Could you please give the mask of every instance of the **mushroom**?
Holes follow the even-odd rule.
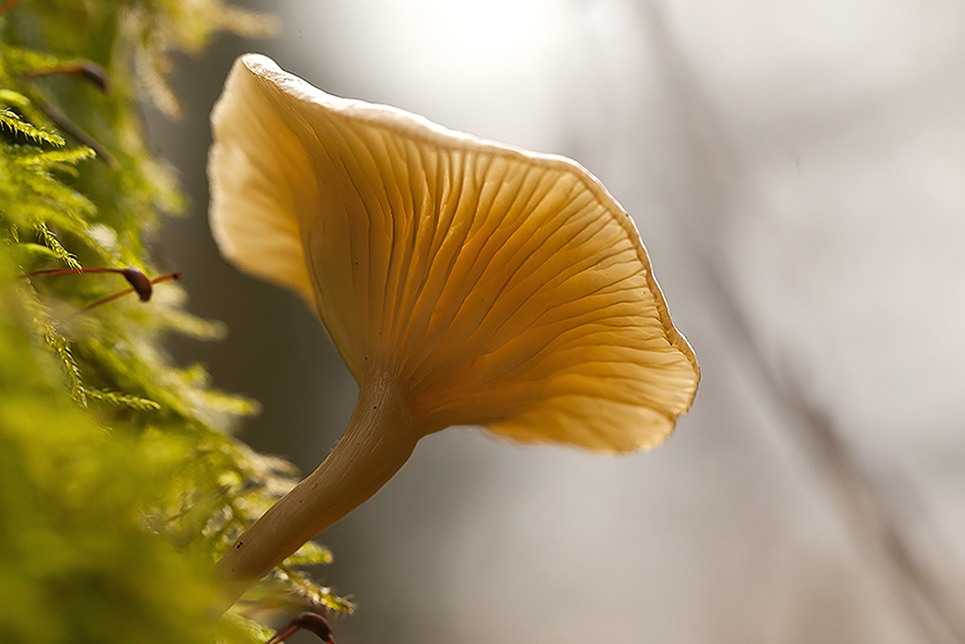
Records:
[[[570,159],[524,151],[450,130],[398,109],[333,96],[284,71],[265,56],[250,54],[236,60],[212,116],[214,141],[207,164],[211,190],[210,224],[222,254],[242,271],[293,290],[320,317],[361,391],[347,431],[321,465],[255,522],[215,567],[228,584],[228,603],[298,548],[376,493],[406,462],[420,438],[453,425],[476,425],[515,441],[562,443],[601,452],[624,453],[657,446],[672,432],[677,416],[689,410],[700,374],[693,350],[674,327],[634,222],[593,176]]]

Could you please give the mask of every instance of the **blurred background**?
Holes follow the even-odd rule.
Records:
[[[454,428],[423,440],[411,461],[376,497],[320,537],[337,559],[319,572],[325,582],[358,601],[359,611],[335,624],[338,644],[545,643],[858,643],[965,642],[965,94],[965,3],[951,0],[651,0],[282,0],[239,3],[279,17],[277,37],[255,41],[224,37],[201,59],[182,58],[174,81],[186,104],[186,118],[170,122],[147,109],[155,147],[176,167],[192,200],[191,217],[168,222],[159,251],[164,263],[184,273],[192,312],[226,322],[231,332],[223,343],[171,342],[179,362],[206,362],[219,387],[261,400],[263,413],[245,425],[240,435],[258,449],[287,457],[307,473],[334,447],[350,416],[358,390],[320,325],[293,295],[242,276],[218,257],[206,223],[208,115],[235,56],[256,50],[330,93],[403,107],[449,127],[534,150],[571,156],[596,174],[637,221],[676,324],[696,349],[704,377],[693,408],[663,448],[616,460],[560,448],[516,446],[492,439],[476,428]]]

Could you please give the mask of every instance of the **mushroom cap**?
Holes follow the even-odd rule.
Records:
[[[249,54],[236,60],[212,116],[214,143],[209,154],[210,224],[223,255],[245,272],[292,289],[318,314],[357,381],[390,374],[428,434],[453,424],[482,425],[494,433],[517,440],[562,442],[600,451],[623,452],[656,446],[666,438],[695,395],[700,372],[692,349],[674,327],[634,222],[598,181],[577,163],[559,156],[536,154],[455,132],[399,109],[331,96],[283,70],[265,56]]]

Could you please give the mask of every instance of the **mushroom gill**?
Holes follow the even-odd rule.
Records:
[[[360,387],[359,401],[345,435],[326,460],[239,539],[217,570],[241,589],[264,574],[302,544],[371,496],[403,465],[421,437],[452,425],[477,425],[516,441],[563,443],[603,452],[628,452],[657,446],[672,432],[677,416],[688,411],[700,374],[692,349],[674,327],[634,222],[594,177],[571,159],[528,152],[455,132],[400,110],[332,96],[287,73],[264,56],[247,54],[236,61],[212,116],[214,139],[209,161],[212,230],[224,256],[245,272],[292,289],[318,314]]]

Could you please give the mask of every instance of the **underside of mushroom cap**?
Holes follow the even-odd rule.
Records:
[[[676,417],[690,408],[700,374],[692,349],[674,327],[634,223],[597,180],[576,163],[561,157],[535,154],[454,132],[401,110],[331,96],[288,73],[263,56],[247,55],[237,61],[212,117],[214,141],[208,168],[212,191],[211,224],[222,252],[241,269],[294,290],[319,314],[355,378],[363,383],[373,372],[390,373],[429,432],[454,424],[478,424],[513,440],[562,442],[603,451],[630,451],[657,445],[672,431]]]

